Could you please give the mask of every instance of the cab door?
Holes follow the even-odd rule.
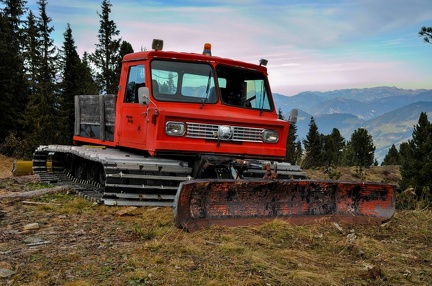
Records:
[[[138,89],[145,86],[145,75],[144,64],[138,64],[129,66],[126,86],[124,90],[124,96],[120,114],[121,117],[120,122],[121,127],[119,137],[119,145],[121,146],[144,150],[146,149],[146,136],[147,124],[145,114],[148,106],[145,104],[140,104],[138,101]]]

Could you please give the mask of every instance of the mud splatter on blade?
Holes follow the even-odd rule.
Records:
[[[193,231],[213,224],[231,226],[258,224],[273,219],[284,219],[296,224],[312,223],[321,220],[327,220],[352,223],[381,223],[390,219],[395,211],[395,186],[383,183],[369,183],[304,180],[269,180],[259,179],[257,180],[197,180],[187,181],[180,184],[174,203],[174,215],[176,225],[189,231]]]

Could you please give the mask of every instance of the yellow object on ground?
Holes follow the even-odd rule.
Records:
[[[16,160],[15,160],[13,164],[13,168],[12,173],[14,176],[20,176],[29,175],[33,174],[32,166],[32,161]]]

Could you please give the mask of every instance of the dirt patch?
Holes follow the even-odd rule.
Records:
[[[28,175],[30,176],[13,177],[9,176],[11,177],[0,178],[0,197],[2,196],[9,195],[13,193],[24,192],[30,191],[35,189],[40,188],[40,181],[38,177],[34,175]]]

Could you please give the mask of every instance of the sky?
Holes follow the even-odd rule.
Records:
[[[261,58],[268,59],[268,72],[272,91],[289,96],[305,91],[326,91],[350,88],[367,88],[381,86],[393,86],[406,89],[432,89],[432,44],[425,43],[418,34],[422,26],[432,27],[432,0],[309,0],[220,0],[174,0],[170,1],[144,0],[111,0],[112,7],[110,17],[116,24],[122,39],[132,44],[133,50],[151,49],[151,41],[156,38],[164,40],[164,50],[201,53],[205,42],[211,43],[213,55],[254,63],[258,63]],[[102,0],[48,0],[47,13],[55,30],[51,35],[58,47],[62,46],[67,23],[70,24],[77,49],[80,55],[85,51],[94,52],[98,34]],[[37,0],[27,0],[27,6],[38,16]]]

